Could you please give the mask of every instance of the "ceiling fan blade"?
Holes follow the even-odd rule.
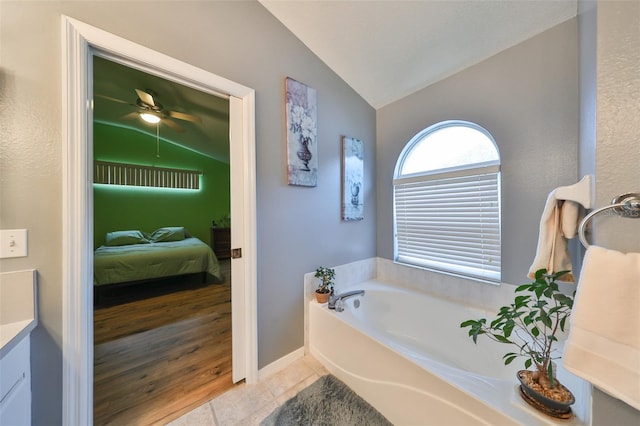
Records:
[[[139,89],[135,89],[136,92],[140,100],[144,103],[151,106],[155,106],[155,103],[152,95],[144,91]]]
[[[133,106],[136,106],[127,101],[119,99],[118,99],[104,95],[97,94],[94,96],[98,97],[103,98],[103,99],[116,102]]]
[[[195,115],[180,112],[176,111],[166,111],[166,112],[170,117],[182,120],[184,120],[192,122],[201,123],[202,121],[200,117]]]
[[[185,129],[177,123],[174,121],[170,119],[165,117],[166,118],[162,118],[161,122],[165,124],[172,129],[177,132],[181,133],[185,131]]]
[[[138,118],[139,116],[138,112],[132,112],[130,113],[125,115],[121,117],[123,119],[128,120],[126,119],[131,119]]]

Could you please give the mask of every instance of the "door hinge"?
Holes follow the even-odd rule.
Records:
[[[242,249],[240,248],[233,248],[235,249],[231,249],[231,258],[234,259],[241,258],[242,256]]]

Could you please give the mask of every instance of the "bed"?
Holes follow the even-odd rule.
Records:
[[[212,275],[216,280],[222,281],[219,263],[212,249],[200,239],[190,236],[183,227],[165,227],[157,230],[149,235],[137,230],[131,231],[116,231],[108,233],[105,244],[96,249],[94,253],[94,287],[118,284],[145,282],[168,277],[199,273]]]

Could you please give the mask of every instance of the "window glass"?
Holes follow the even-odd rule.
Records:
[[[405,175],[437,170],[448,168],[467,167],[474,164],[499,161],[499,154],[492,140],[486,133],[471,125],[460,122],[450,122],[446,124],[434,126],[420,133],[411,144],[402,161],[401,175]]]

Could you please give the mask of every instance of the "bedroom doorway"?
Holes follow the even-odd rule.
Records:
[[[232,341],[230,213],[229,97],[206,93],[94,54],[93,59],[94,271],[94,424],[153,424],[170,420],[183,412],[194,408],[232,387]]]
[[[93,164],[92,68],[91,56],[98,55],[208,93],[228,96],[229,102],[231,189],[234,196],[230,203],[231,219],[234,224],[231,230],[232,247],[242,249],[242,257],[233,259],[230,263],[232,274],[233,382],[245,379],[249,384],[257,381],[256,269],[255,248],[256,234],[255,191],[255,146],[254,91],[250,89],[68,17],[63,17],[63,79],[63,112],[65,149],[63,153],[63,235],[63,278],[64,282],[63,337],[63,424],[91,424],[93,420],[93,334],[91,327],[93,320],[93,219],[92,168]]]

